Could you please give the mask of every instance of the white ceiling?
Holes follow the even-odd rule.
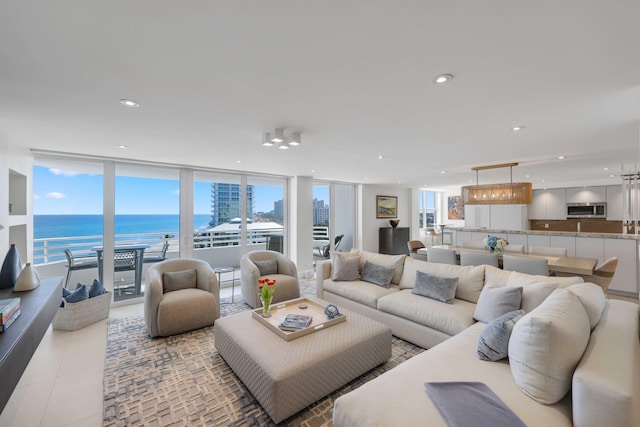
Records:
[[[7,0],[0,3],[0,131],[10,143],[37,149],[287,175],[312,175],[320,179],[437,188],[464,185],[476,178],[470,167],[516,161],[522,165],[513,170],[513,181],[533,181],[535,188],[620,183],[620,167],[633,168],[640,159],[640,3],[636,0],[608,2],[600,0],[519,2],[462,0],[453,2],[357,0],[346,1],[180,1],[58,1]],[[260,146],[262,133],[277,127],[303,132],[303,145],[286,151]],[[509,169],[480,172],[480,183],[509,180]],[[452,72],[456,78],[448,85],[432,85],[434,75]],[[120,98],[137,99],[142,107],[133,109],[120,106]],[[514,125],[526,125],[524,132],[510,132]]]

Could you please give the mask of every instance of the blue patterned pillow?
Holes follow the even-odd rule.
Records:
[[[497,361],[503,359],[508,356],[508,348],[510,336],[515,325],[525,314],[524,310],[516,310],[507,313],[489,322],[481,334],[478,345],[477,354],[479,359],[489,361]]]
[[[92,298],[106,293],[106,291],[103,285],[96,279],[94,279],[89,289],[89,298]]]
[[[64,301],[70,294],[71,296],[71,291],[70,291],[63,287],[62,290],[62,297],[63,299],[60,305],[61,308],[64,307]]]
[[[455,294],[458,283],[458,277],[447,278],[431,275],[421,271],[417,271],[415,285],[412,291],[412,293],[438,300],[439,301],[451,304],[455,298]]]
[[[89,291],[86,285],[82,284],[79,286],[67,297],[65,299],[67,303],[74,303],[79,302],[85,300],[89,298]]]
[[[387,267],[380,265],[375,264],[365,261],[361,277],[361,280],[369,282],[385,288],[389,288],[391,281],[395,271],[395,267]]]

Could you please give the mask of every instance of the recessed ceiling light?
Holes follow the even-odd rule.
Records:
[[[442,174],[445,174],[447,172],[443,170],[444,171],[439,172]]]
[[[610,168],[606,167],[602,169],[605,171],[608,171],[609,169]]]
[[[125,106],[128,107],[133,108],[138,107],[141,105],[137,102],[132,100],[126,99],[120,99],[120,103]]]
[[[530,178],[530,175],[528,174],[524,176],[527,178]]]
[[[558,157],[559,160],[565,159],[565,156],[561,156],[563,155],[559,156]]]
[[[546,183],[546,180],[544,179],[540,181],[543,183]]]
[[[364,179],[367,180],[368,178],[369,177],[365,176]]]
[[[616,176],[612,174],[608,176],[611,178],[614,178]]]
[[[398,184],[401,184],[403,182],[400,180],[399,179]]]
[[[449,82],[455,77],[451,74],[441,74],[434,77],[433,82],[435,84],[443,84]]]
[[[126,145],[116,145],[117,148],[124,149],[128,148],[128,146]]]
[[[311,173],[315,173],[316,171],[317,170],[313,169],[312,168]]]
[[[384,157],[385,156],[379,155],[378,154],[378,159],[383,159]]]
[[[526,126],[518,125],[511,128],[511,129],[513,132],[517,132],[523,130],[525,127]]]
[[[237,160],[236,163],[239,163],[237,164],[241,163],[241,160]]]

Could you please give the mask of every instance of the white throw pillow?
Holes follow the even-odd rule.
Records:
[[[508,350],[510,367],[515,382],[525,394],[542,404],[553,404],[561,400],[571,388],[573,374],[587,346],[590,335],[589,319],[578,297],[572,292],[565,289],[557,289],[539,306],[516,323],[510,338]]]
[[[585,310],[589,318],[591,329],[592,331],[600,320],[602,314],[606,305],[606,297],[601,287],[593,283],[588,282],[569,286],[566,289],[577,295]]]

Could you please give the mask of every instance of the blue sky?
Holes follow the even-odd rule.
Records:
[[[102,214],[103,202],[102,198],[103,176],[69,172],[39,166],[35,166],[33,182],[34,191],[34,214]],[[175,180],[149,179],[126,177],[116,177],[116,214],[179,214],[179,182]],[[277,187],[257,186],[255,193],[255,212],[272,211],[274,200],[282,199],[282,189]],[[194,189],[194,214],[211,214],[210,195],[211,187],[209,183],[197,182]]]

